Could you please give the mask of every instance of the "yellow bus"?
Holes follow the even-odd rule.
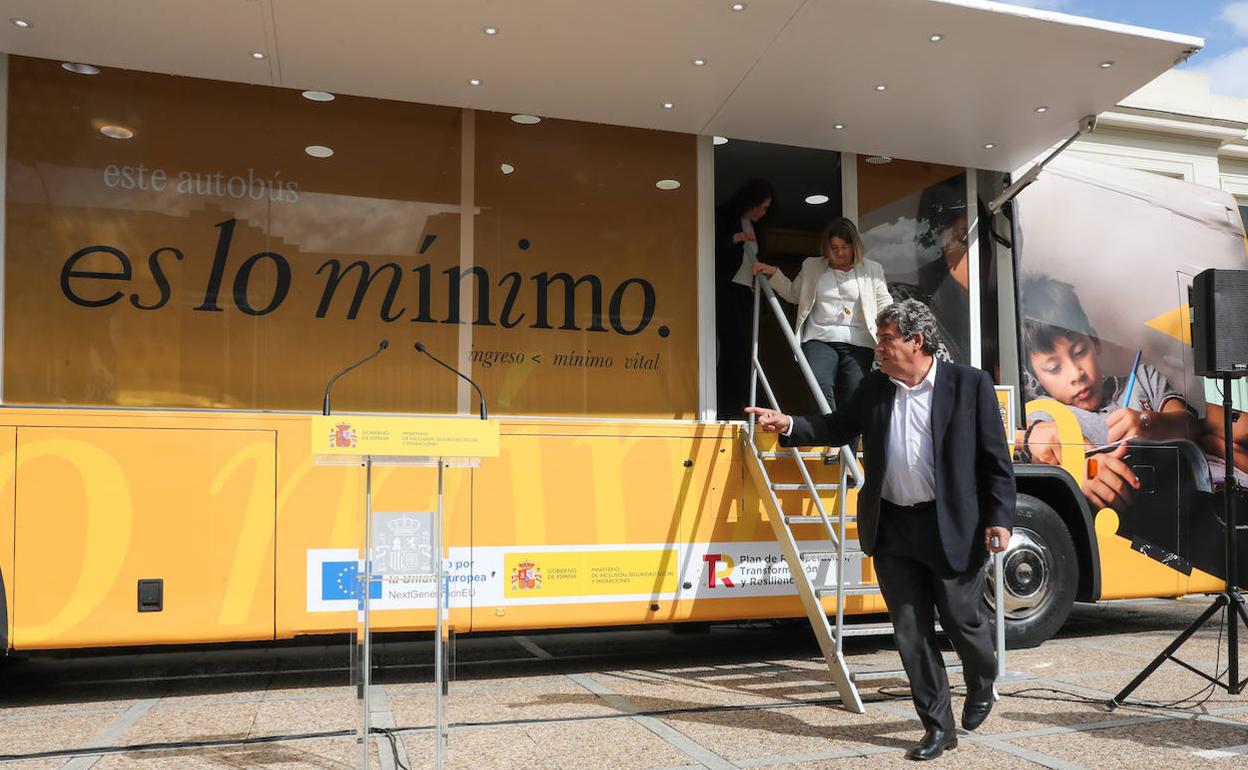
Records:
[[[81,44],[48,18],[15,33],[4,64],[3,408],[0,415],[0,645],[6,651],[284,639],[354,629],[363,472],[315,465],[309,427],[329,375],[388,339],[390,349],[337,384],[333,402],[343,414],[475,414],[471,389],[412,349],[417,342],[477,380],[501,426],[501,456],[446,475],[450,623],[461,632],[800,617],[803,613],[757,493],[744,471],[740,421],[717,419],[713,223],[715,206],[748,177],[768,177],[777,199],[760,237],[763,257],[792,274],[831,217],[852,217],[895,292],[938,304],[950,358],[991,370],[1002,387],[1003,418],[1019,457],[1020,532],[1006,560],[1007,635],[1020,645],[1050,637],[1074,602],[1219,590],[1218,568],[1201,550],[1217,491],[1198,441],[1150,445],[1133,467],[1148,486],[1131,505],[1098,505],[1091,488],[1105,460],[1070,405],[1033,387],[1023,279],[1039,268],[1080,292],[1108,378],[1138,349],[1175,390],[1145,412],[1176,400],[1203,418],[1204,392],[1187,377],[1184,277],[1195,267],[1245,267],[1242,234],[1230,196],[1168,180],[1054,162],[1018,199],[997,210],[988,203],[1013,192],[1009,175],[1202,44],[1192,38],[980,3],[902,3],[906,20],[872,2],[745,8],[652,4],[638,12],[597,2],[598,17],[561,18],[551,7],[513,18],[495,41],[479,31],[492,20],[455,6],[360,13],[371,31],[405,49],[391,30],[421,28],[433,47],[408,50],[401,75],[365,39],[348,43],[274,5],[270,30],[224,64],[218,51],[234,44],[225,9],[188,8],[183,19],[83,8],[76,29],[98,24],[162,46]],[[435,504],[433,470],[395,467],[375,473],[372,505],[399,539]],[[372,597],[377,629],[431,627],[433,596],[398,586]],[[764,320],[761,347],[786,409],[812,408],[774,327]],[[848,597],[849,615],[884,612],[879,596]],[[830,31],[847,29],[840,54],[821,48]],[[836,465],[812,464],[817,480],[835,478]]]

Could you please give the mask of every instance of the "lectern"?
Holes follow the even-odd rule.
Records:
[[[369,769],[371,725],[370,698],[371,672],[371,606],[377,559],[373,530],[372,477],[373,467],[434,467],[437,471],[437,505],[430,524],[430,571],[411,564],[404,578],[430,584],[435,596],[434,679],[435,767],[441,768],[446,746],[447,728],[444,706],[449,630],[446,620],[448,595],[443,542],[443,481],[445,469],[478,467],[481,458],[499,455],[499,431],[498,422],[464,417],[413,417],[330,415],[311,418],[312,446],[317,465],[364,467],[365,474],[363,527],[356,593],[358,606],[352,666],[356,681],[361,769]],[[383,566],[382,571],[394,575],[393,565]]]

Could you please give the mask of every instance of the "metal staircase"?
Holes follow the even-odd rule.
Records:
[[[847,506],[848,490],[862,486],[863,472],[855,452],[848,446],[840,447],[837,460],[838,473],[836,483],[816,483],[807,464],[811,460],[826,461],[825,453],[760,444],[753,415],[741,434],[743,459],[761,500],[807,616],[845,708],[855,713],[865,713],[856,683],[868,679],[905,677],[904,671],[876,671],[867,676],[851,674],[843,655],[842,640],[847,636],[892,635],[891,623],[846,625],[843,618],[846,597],[880,594],[877,583],[862,582],[863,564],[868,559],[855,540],[849,540],[846,526],[856,518]],[[759,275],[755,279],[749,404],[757,403],[757,388],[760,384],[772,409],[782,410],[758,357],[758,336],[761,298],[764,294],[790,347],[804,379],[822,413],[831,411],[771,286]],[[1003,581],[995,579],[998,670],[1005,673]],[[815,512],[802,515],[788,515],[776,493],[805,491]],[[801,483],[776,483],[768,467],[785,458],[793,460],[801,476]],[[822,495],[836,492],[835,512],[830,516],[823,503]],[[835,621],[830,621],[821,600],[835,597]],[[1001,554],[997,554],[992,566],[1000,575]],[[813,576],[806,570],[809,562],[817,564]]]

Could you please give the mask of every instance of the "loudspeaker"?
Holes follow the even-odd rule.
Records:
[[[1193,281],[1190,297],[1191,317],[1191,334],[1194,351],[1194,369],[1196,375],[1205,377],[1248,376],[1248,270],[1207,269],[1198,274]]]

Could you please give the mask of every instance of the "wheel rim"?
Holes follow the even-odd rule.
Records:
[[[1003,561],[1004,587],[1004,616],[1010,620],[1025,620],[1043,611],[1052,593],[1054,563],[1051,550],[1042,538],[1033,530],[1023,527],[1014,527]],[[995,610],[996,587],[994,569],[987,572],[986,600],[989,606]]]

